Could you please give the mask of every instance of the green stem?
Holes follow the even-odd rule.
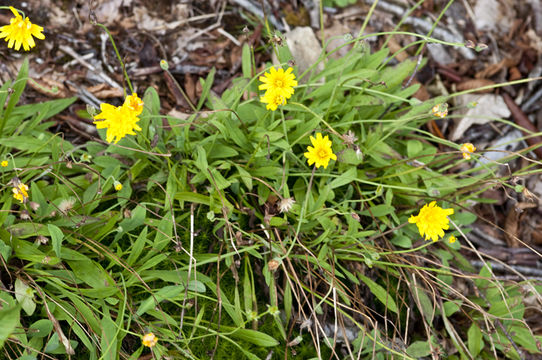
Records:
[[[134,90],[130,80],[128,76],[124,62],[123,62],[114,40],[111,34],[105,25],[96,22],[95,25],[99,26],[100,27],[107,33],[114,50],[123,70],[123,73],[126,80],[131,93],[134,93]]]

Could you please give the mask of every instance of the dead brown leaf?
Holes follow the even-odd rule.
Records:
[[[518,55],[517,58],[505,58],[498,62],[499,63],[491,64],[487,65],[483,70],[475,74],[475,79],[480,79],[489,78],[494,75],[500,71],[504,68],[507,68],[515,66],[519,63],[520,59]]]
[[[46,96],[56,98],[64,98],[69,97],[73,94],[65,87],[63,83],[52,79],[48,77],[42,77],[40,78],[35,78],[28,82],[28,83],[33,89]]]
[[[522,232],[521,225],[523,223],[522,218],[527,215],[526,209],[535,208],[539,205],[531,202],[519,202],[511,209],[507,215],[505,222],[505,238],[509,247],[517,248],[522,246],[519,241],[518,238]],[[525,241],[528,239],[523,239],[521,240]]]
[[[475,89],[486,86],[493,85],[495,84],[495,82],[491,80],[487,79],[469,79],[463,81],[458,84],[457,85],[457,90],[460,91],[470,90]],[[494,90],[492,89],[488,89],[484,90],[480,90],[475,93],[490,93]]]
[[[93,94],[96,97],[100,99],[110,98],[114,98],[118,97],[121,98],[125,95],[122,89],[112,87],[104,83],[103,83],[88,87],[87,90]]]

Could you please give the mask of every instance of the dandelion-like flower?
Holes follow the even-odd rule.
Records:
[[[29,190],[28,186],[21,182],[17,182],[12,189],[13,195],[14,198],[22,203],[26,202],[28,198],[28,190]]]
[[[158,340],[158,339],[152,332],[144,335],[142,339],[142,344],[145,346],[150,348],[155,346],[157,344]]]
[[[143,102],[138,96],[135,92],[131,95],[127,96],[123,105],[124,106],[129,110],[136,116],[139,116],[142,112],[144,103]]]
[[[461,145],[460,150],[462,153],[464,159],[469,160],[471,159],[471,154],[476,150],[475,146],[471,143],[465,143]]]
[[[260,99],[261,102],[267,104],[266,107],[267,110],[275,111],[278,107],[280,105],[285,105],[286,103],[286,98],[280,94],[276,92],[272,91],[267,91]]]
[[[123,187],[123,186],[120,182],[116,181],[114,181],[114,187],[116,191],[121,191]]]
[[[457,238],[453,235],[452,234],[449,238],[449,243],[452,244],[456,242],[457,240]]]
[[[438,117],[443,118],[448,115],[448,104],[446,103],[442,103],[444,104],[439,104],[435,105],[432,109],[433,115]]]
[[[7,160],[3,160],[2,162],[1,160],[0,166],[2,167],[6,167],[8,166],[8,162]]]
[[[281,67],[277,70],[273,67],[271,67],[269,73],[266,72],[264,75],[259,77],[259,79],[263,84],[259,85],[259,90],[266,90],[266,92],[270,92],[275,94],[275,96],[280,96],[285,99],[289,99],[293,95],[294,91],[293,87],[297,86],[297,81],[295,80],[295,76],[292,72],[293,68],[289,67],[285,72]]]
[[[327,168],[330,159],[337,160],[336,156],[332,150],[332,144],[331,140],[329,140],[327,135],[323,138],[321,133],[317,133],[315,138],[311,136],[310,139],[313,146],[308,146],[307,149],[308,151],[303,154],[308,160],[308,164],[312,165],[314,162],[317,169],[321,166]]]
[[[429,204],[424,205],[417,216],[413,215],[408,219],[409,223],[415,223],[417,226],[421,236],[425,236],[426,241],[430,239],[436,242],[440,237],[444,237],[444,230],[449,230],[449,220],[447,216],[452,215],[455,211],[452,209],[444,209],[436,205],[436,201],[434,201]]]
[[[106,141],[110,143],[112,142],[116,143],[127,135],[135,135],[134,130],[141,131],[141,128],[136,124],[139,120],[138,115],[142,113],[143,103],[135,93],[127,97],[123,105],[118,107],[105,103],[100,104],[100,108],[101,112],[93,117],[96,120],[103,120],[101,121],[93,121],[96,125],[97,129],[107,129],[106,136]]]
[[[28,51],[36,45],[33,36],[41,40],[46,39],[42,32],[43,32],[43,27],[31,23],[28,17],[23,18],[16,9],[10,6],[10,9],[15,17],[10,19],[10,24],[0,27],[0,38],[4,38],[8,43],[8,48],[14,48],[18,51],[22,46],[25,51]]]

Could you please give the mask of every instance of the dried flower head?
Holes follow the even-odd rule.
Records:
[[[49,241],[50,240],[46,237],[42,235],[38,235],[37,238],[38,243],[43,245],[47,245]]]
[[[271,259],[268,263],[268,267],[270,271],[275,271],[280,265],[280,261],[276,259]]]
[[[36,202],[32,201],[30,201],[29,204],[30,208],[34,211],[36,211],[40,208],[40,204]]]
[[[433,115],[438,117],[443,118],[447,116],[448,114],[448,104],[446,103],[441,103],[443,104],[438,104],[433,107],[432,109]]]
[[[358,139],[355,135],[351,130],[348,130],[348,131],[346,134],[342,135],[342,138],[345,144],[345,145],[350,146],[354,145],[355,141],[356,143]]]
[[[471,159],[471,155],[476,149],[472,143],[465,143],[461,145],[460,149],[462,153],[464,159],[469,160]]]
[[[285,213],[290,211],[295,201],[292,197],[288,197],[290,198],[282,198],[279,203],[279,208],[281,213]]]
[[[15,48],[18,52],[22,46],[25,51],[28,51],[36,45],[33,36],[41,40],[46,39],[42,32],[43,32],[43,27],[31,23],[28,17],[23,18],[17,10],[10,6],[10,9],[15,17],[10,19],[10,24],[0,27],[0,38],[4,38],[8,43],[8,48]]]
[[[20,219],[23,220],[30,220],[31,218],[29,212],[26,210],[22,210],[20,213]]]
[[[409,223],[414,223],[417,225],[420,235],[427,240],[437,241],[440,237],[444,237],[444,230],[449,230],[449,221],[448,216],[454,213],[454,209],[444,209],[436,205],[436,201],[434,201],[429,204],[424,205],[417,216],[413,215],[408,219]]]
[[[311,142],[313,146],[308,146],[307,149],[308,151],[303,154],[308,160],[308,164],[311,165],[314,163],[317,169],[321,166],[327,168],[330,159],[337,160],[336,156],[332,150],[332,144],[331,140],[329,140],[327,135],[323,138],[321,133],[317,133],[315,138],[311,136],[310,137]]]
[[[147,347],[151,348],[155,346],[157,344],[158,340],[158,338],[151,332],[146,334],[145,334],[142,339],[142,344]]]
[[[68,212],[72,209],[75,203],[75,199],[73,198],[68,198],[70,199],[66,199],[62,200],[58,206],[58,209],[61,214],[62,212],[62,215],[66,216]]]

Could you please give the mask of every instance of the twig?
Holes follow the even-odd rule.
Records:
[[[533,146],[538,146],[542,144],[542,136],[528,136],[532,133],[537,133],[539,132],[535,125],[530,121],[526,115],[519,107],[512,98],[511,96],[506,93],[503,93],[503,99],[512,114],[514,120],[517,124],[523,128],[522,132],[528,137],[524,138],[528,145]],[[542,158],[542,148],[538,147],[532,150],[540,160]],[[524,131],[525,128],[528,131]]]
[[[264,19],[264,12],[259,6],[254,4],[248,0],[232,0],[232,2],[240,6],[262,19]],[[267,18],[271,23],[277,30],[282,31],[286,28],[271,14],[267,11],[268,15]]]
[[[219,28],[217,31],[221,34],[228,38],[230,40],[237,46],[241,46],[241,44],[237,39],[227,32],[222,28]]]
[[[65,45],[59,45],[59,49],[65,53],[71,56],[81,64],[86,67],[104,80],[109,85],[116,88],[123,89],[120,85],[104,73],[100,71],[95,67],[89,63],[85,60],[70,47]]]
[[[78,94],[79,98],[85,102],[87,104],[96,108],[100,108],[101,101],[98,99],[91,93],[83,87],[78,85],[73,82],[69,80],[66,80],[65,83],[77,89]]]
[[[111,67],[107,61],[106,56],[106,48],[108,37],[109,36],[105,33],[101,33],[100,35],[101,43],[101,53],[102,61],[105,66],[109,71],[111,73],[115,73],[114,69]]]
[[[525,266],[517,265],[513,265],[507,264],[506,266],[499,263],[487,260],[483,261],[475,260],[470,260],[472,265],[477,268],[483,268],[487,263],[491,265],[492,270],[497,271],[501,271],[507,273],[511,273],[515,274],[515,272],[510,270],[512,269],[521,274],[527,276],[531,276],[542,277],[542,269],[539,269]]]
[[[448,42],[463,42],[465,41],[460,34],[455,34],[448,30],[437,26],[433,31],[433,36]],[[382,10],[401,17],[405,14],[406,10],[401,6],[388,3],[384,1],[378,1],[376,6]],[[402,22],[421,29],[425,32],[430,31],[433,25],[428,21],[415,17],[409,17]],[[469,48],[461,47],[457,49],[465,58],[471,60],[475,59],[475,56]],[[373,4],[375,0],[365,0],[365,3],[369,4]]]

